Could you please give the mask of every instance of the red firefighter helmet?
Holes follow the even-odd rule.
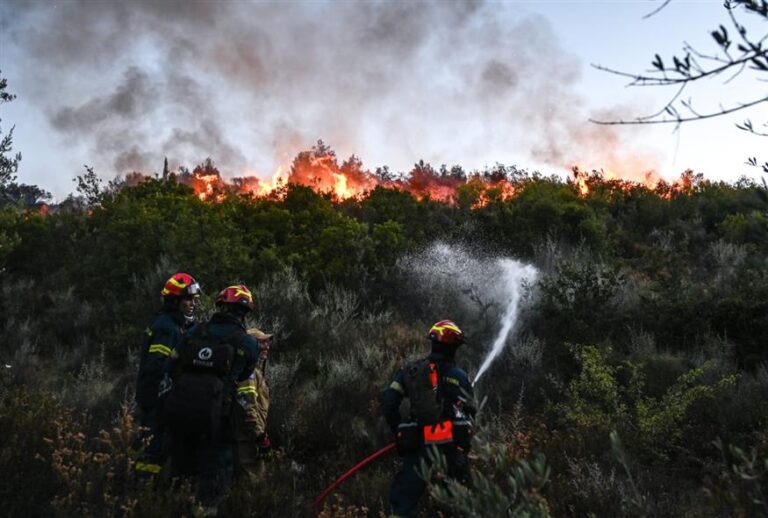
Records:
[[[198,296],[201,292],[200,286],[191,275],[181,272],[175,274],[167,280],[161,292],[162,297],[177,297],[181,298]]]
[[[255,308],[251,291],[244,285],[241,284],[239,285],[233,285],[224,289],[217,295],[215,303],[218,306],[229,304],[247,308],[249,310],[254,310]]]
[[[452,320],[441,320],[432,326],[428,334],[428,339],[447,345],[459,346],[464,342],[465,338],[464,334],[458,326]]]

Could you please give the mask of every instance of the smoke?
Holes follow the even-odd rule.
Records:
[[[149,171],[160,169],[164,155],[174,163],[196,163],[209,156],[234,175],[250,171],[268,172],[320,138],[347,154],[355,153],[376,164],[402,166],[422,158],[437,163],[493,162],[515,154],[521,160],[531,158],[560,167],[591,166],[610,150],[625,149],[611,128],[595,128],[588,123],[582,100],[572,92],[581,67],[561,46],[544,17],[521,14],[517,5],[474,1],[452,2],[200,2],[164,1],[100,2],[73,0],[57,3],[10,0],[0,10],[7,40],[25,66],[22,84],[14,86],[45,110],[51,126],[71,141],[86,142],[94,156],[83,158],[123,173],[130,169]]]
[[[414,290],[423,301],[423,307],[435,321],[443,319],[453,319],[468,336],[472,356],[484,355],[475,380],[479,379],[501,352],[513,336],[520,308],[526,292],[526,286],[535,281],[538,271],[532,266],[523,264],[511,258],[487,256],[474,252],[463,246],[437,242],[420,252],[402,258],[398,265],[409,281],[409,289]]]

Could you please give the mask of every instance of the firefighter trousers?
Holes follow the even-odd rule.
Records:
[[[166,432],[159,419],[157,407],[140,407],[138,417],[139,431],[134,442],[134,449],[140,452],[135,465],[136,474],[140,477],[149,477],[160,474],[167,458],[167,441]]]
[[[423,447],[419,451],[402,455],[402,466],[394,478],[390,490],[390,503],[392,515],[405,517],[414,515],[419,501],[426,488],[426,483],[418,474],[422,459],[430,464],[430,455],[435,455],[428,450],[435,447]],[[453,444],[449,444],[436,447],[445,456],[448,468],[448,476],[453,478],[462,479],[466,476],[468,469],[467,459],[465,453]]]

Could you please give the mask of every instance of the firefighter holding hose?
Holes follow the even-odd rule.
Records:
[[[411,516],[426,488],[426,482],[416,473],[422,459],[429,461],[429,450],[438,450],[446,458],[449,478],[464,478],[468,469],[467,457],[472,431],[471,425],[473,390],[466,372],[454,365],[455,354],[464,341],[464,332],[451,320],[442,320],[432,326],[427,337],[431,345],[431,351],[428,357],[409,362],[397,372],[391,384],[382,394],[382,411],[388,424],[397,438],[397,448],[402,458],[402,467],[393,480],[390,491],[391,516]],[[401,423],[400,405],[405,397],[410,400],[410,420]]]

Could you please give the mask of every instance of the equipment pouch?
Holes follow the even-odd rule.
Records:
[[[421,427],[415,422],[405,422],[398,425],[396,443],[398,453],[401,455],[418,451],[422,445],[422,438]]]

